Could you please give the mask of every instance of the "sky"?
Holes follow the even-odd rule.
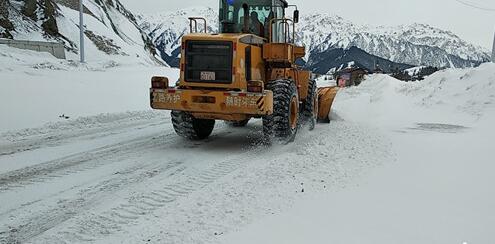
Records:
[[[344,1],[334,0],[287,0],[292,4],[297,4],[303,15],[306,12],[324,12],[332,14],[336,14],[346,19],[359,24],[382,25],[393,25],[417,23],[425,23],[442,29],[449,30],[453,32],[465,40],[491,50],[495,31],[495,1],[491,0],[459,0],[474,5],[494,10],[492,11],[485,11],[464,5],[454,0],[353,0],[351,4]],[[147,13],[168,12],[192,6],[209,6],[214,8],[218,8],[218,0],[188,0],[184,1],[170,0],[119,0],[134,12]]]

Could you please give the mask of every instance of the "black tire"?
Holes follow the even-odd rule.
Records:
[[[330,117],[329,119],[328,117],[324,119],[318,119],[317,122],[319,123],[323,123],[327,124],[331,123]]]
[[[264,116],[263,119],[263,130],[265,141],[269,143],[274,138],[278,138],[281,142],[286,143],[294,141],[299,125],[298,126],[299,116],[299,100],[296,86],[294,82],[290,80],[276,80],[268,83],[266,87],[267,90],[271,90],[273,94],[274,111],[272,115]],[[291,118],[291,114],[296,117]],[[294,106],[294,98],[296,102]]]
[[[312,80],[310,80],[308,86],[309,86],[308,91],[308,95],[306,100],[303,105],[302,115],[301,117],[303,121],[303,124],[308,124],[310,130],[314,130],[314,129],[316,125],[318,109],[318,101],[317,86],[316,81]]]
[[[211,134],[214,128],[215,120],[203,119],[196,119],[190,114],[186,112],[178,111],[172,111],[171,114],[173,127],[177,134],[180,136],[190,140],[202,140],[208,138]]]
[[[226,121],[226,124],[233,127],[244,127],[249,123],[250,119],[245,119],[247,120],[237,121]]]

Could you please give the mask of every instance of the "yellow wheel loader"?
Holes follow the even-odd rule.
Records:
[[[307,124],[312,130],[318,120],[327,122],[331,106],[336,93],[336,87],[318,88],[309,71],[303,70],[296,65],[296,60],[305,56],[305,48],[295,44],[295,25],[299,19],[298,6],[290,5],[284,0],[220,0],[219,13],[219,33],[207,34],[207,20],[199,17],[190,17],[190,34],[184,35],[181,41],[180,80],[172,87],[166,77],[153,77],[150,92],[151,107],[155,109],[170,110],[173,126],[178,135],[193,140],[206,139],[212,132],[216,120],[223,120],[236,127],[245,126],[251,118],[261,118],[263,123],[263,134],[266,141],[276,139],[286,142],[293,141],[300,125]],[[286,18],[285,12],[288,7],[296,7],[292,19]]]

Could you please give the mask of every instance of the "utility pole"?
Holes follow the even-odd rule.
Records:
[[[495,63],[495,33],[494,35],[494,39],[492,51],[492,56],[491,59],[492,57],[492,62]]]
[[[83,4],[83,0],[79,0],[79,12],[80,21],[79,25],[80,29],[80,61],[81,63],[85,63],[84,37],[84,27],[83,14],[84,8]]]

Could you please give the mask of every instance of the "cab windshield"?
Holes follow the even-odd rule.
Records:
[[[276,18],[284,18],[284,4],[279,0],[227,0],[220,0],[220,10],[219,12],[220,28],[221,33],[251,33],[266,38],[268,38],[270,20]],[[274,40],[279,40],[278,35],[280,35],[277,25],[273,24],[273,32],[278,34],[274,34]],[[248,19],[248,28],[245,30],[244,23],[244,19],[246,15]],[[246,5],[248,13],[245,14]]]

